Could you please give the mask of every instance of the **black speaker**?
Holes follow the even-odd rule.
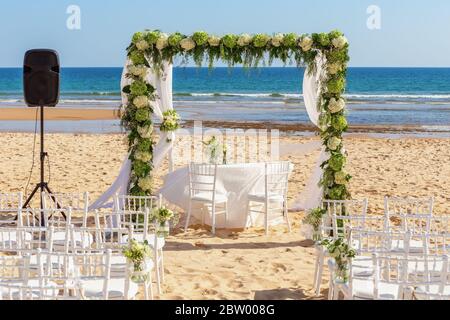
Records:
[[[24,60],[24,68],[23,72],[24,76],[24,96],[26,104],[30,107],[44,106],[53,107],[57,105],[59,98],[60,74],[60,67],[58,54],[55,50],[41,49],[35,49],[26,52]]]

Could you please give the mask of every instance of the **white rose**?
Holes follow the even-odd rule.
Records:
[[[142,190],[147,191],[151,190],[152,186],[152,181],[151,177],[147,177],[143,178],[140,178],[138,182],[138,185]]]
[[[341,171],[335,173],[335,183],[339,185],[343,185],[347,184],[347,174],[345,172]]]
[[[141,138],[146,139],[148,139],[152,137],[153,130],[153,126],[149,125],[150,126],[138,127],[137,130]]]
[[[338,138],[337,137],[333,137],[330,139],[329,140],[327,145],[330,150],[334,151],[340,146],[342,141]]]
[[[180,44],[181,48],[185,50],[185,51],[189,51],[195,48],[196,46],[196,44],[194,40],[190,38],[186,38],[182,40],[181,39]]]
[[[272,39],[271,42],[274,47],[278,47],[282,44],[284,37],[284,35],[279,33],[280,34],[276,34]]]
[[[313,44],[313,40],[312,39],[308,37],[303,37],[300,42],[300,46],[304,52],[310,51],[312,47]]]
[[[132,65],[128,67],[128,71],[133,75],[138,77],[145,78],[147,74],[147,68],[142,66],[136,66]]]
[[[148,162],[152,159],[152,155],[148,152],[145,152],[137,151],[134,156],[135,158],[135,159],[139,160],[143,162]]]
[[[149,105],[149,101],[147,97],[145,96],[139,96],[135,98],[134,97],[133,104],[138,108],[144,108],[148,106]]]
[[[149,44],[144,40],[140,40],[140,41],[136,43],[136,48],[137,46],[138,50],[143,51],[147,50],[149,48]]]
[[[348,41],[345,36],[340,36],[332,40],[332,43],[335,48],[340,49],[344,48],[347,45]]]
[[[212,47],[216,47],[220,45],[220,41],[221,39],[215,36],[210,36],[208,40],[208,42]]]
[[[345,100],[341,98],[337,100],[335,98],[331,98],[329,102],[328,108],[331,113],[337,113],[341,111],[345,108]]]
[[[160,50],[162,50],[168,46],[168,38],[167,34],[161,34],[159,38],[156,43],[156,48]]]
[[[333,75],[341,71],[342,69],[341,65],[337,63],[332,63],[334,64],[329,64],[328,66],[328,70],[329,74]]]
[[[252,40],[252,37],[248,34],[242,34],[239,38],[237,42],[237,44],[241,47],[242,47],[246,46],[250,44]]]

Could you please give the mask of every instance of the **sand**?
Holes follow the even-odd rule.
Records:
[[[314,249],[311,242],[304,240],[300,232],[302,212],[290,212],[293,223],[293,231],[290,235],[284,226],[273,227],[267,237],[260,227],[244,231],[219,231],[216,237],[212,237],[208,230],[200,226],[192,227],[186,235],[176,228],[168,239],[165,254],[166,283],[161,299],[324,299],[327,295],[325,275],[321,297],[313,297],[312,280],[314,269]],[[369,198],[369,214],[381,214],[383,210],[383,197],[387,195],[408,196],[436,196],[435,214],[450,214],[450,139],[422,139],[418,138],[386,139],[370,138],[362,136],[352,136],[346,139],[346,148],[349,154],[348,171],[353,177],[351,189],[354,198]],[[90,191],[93,200],[107,189],[115,178],[126,153],[123,135],[48,134],[46,139],[51,163],[51,189],[60,192]],[[0,191],[22,191],[26,184],[31,164],[32,134],[2,133],[0,137]],[[295,163],[295,169],[290,181],[289,199],[291,203],[302,189],[318,156],[318,151],[308,156],[287,156],[283,158]],[[282,143],[295,145],[318,138],[282,137]],[[161,178],[168,168],[166,163],[157,173],[157,185],[161,185]],[[31,189],[38,180],[38,166],[33,173]]]

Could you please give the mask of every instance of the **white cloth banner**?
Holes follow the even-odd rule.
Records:
[[[307,210],[319,207],[322,200],[323,188],[319,186],[320,180],[323,174],[322,163],[327,160],[329,156],[322,145],[322,149],[317,162],[303,192],[298,196],[293,207],[289,209],[293,211]],[[316,73],[309,74],[309,69],[305,70],[303,82],[303,92],[305,107],[311,122],[318,126],[319,126],[320,109],[318,111],[318,99],[320,99],[320,80],[325,71],[323,67],[325,64],[324,58],[319,54],[316,61]],[[306,149],[305,151],[311,150],[311,145],[305,144],[307,145],[301,147]],[[323,142],[321,142],[314,145],[316,150],[320,148]]]
[[[152,104],[154,113],[162,122],[163,118],[163,112],[173,109],[172,79],[173,67],[171,63],[165,62],[163,65],[163,71],[160,75],[150,68],[145,80],[156,89],[156,99]],[[108,202],[115,194],[124,195],[128,194],[128,188],[131,172],[131,162],[128,155],[122,165],[121,169],[117,178],[110,188],[93,203],[88,210],[94,210],[102,208],[109,208],[113,207],[112,202]],[[173,142],[176,135],[172,132],[161,132],[160,141],[155,147],[153,152],[154,156],[153,163],[154,169],[158,168],[166,156],[173,148]],[[122,73],[121,84],[121,89],[131,84],[131,79],[125,76],[128,72],[128,67],[131,63],[130,59],[127,59]],[[122,109],[128,104],[128,99],[127,94],[121,92]],[[172,161],[173,155],[169,154],[169,168],[171,172],[173,167]]]

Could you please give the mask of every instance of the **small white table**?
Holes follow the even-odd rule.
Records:
[[[225,216],[219,213],[216,217],[216,227],[220,228],[237,229],[245,228],[250,226],[250,219],[247,219],[247,213],[248,195],[252,193],[264,194],[265,190],[265,163],[247,163],[243,164],[235,164],[219,165],[217,171],[216,189],[218,194],[226,194],[228,197],[228,221],[225,226]],[[163,187],[159,191],[166,200],[187,212],[189,207],[189,173],[187,166],[168,174],[165,178]],[[252,213],[253,226],[264,226],[264,218],[263,214],[257,214]],[[285,223],[281,215],[271,220],[269,216],[269,225],[275,225]],[[202,219],[200,210],[192,210],[192,217],[200,221]],[[205,224],[211,225],[212,223],[210,215],[205,215]]]

